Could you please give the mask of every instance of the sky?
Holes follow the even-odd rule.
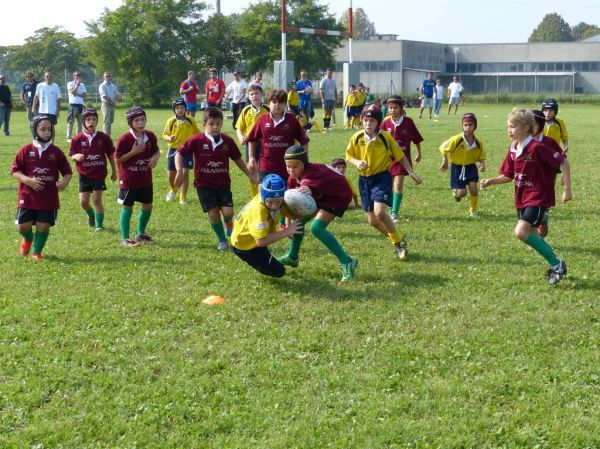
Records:
[[[566,22],[573,26],[581,22],[600,26],[600,0],[454,0],[450,1],[430,0],[423,2],[410,2],[403,0],[352,0],[353,9],[363,8],[369,18],[374,23],[378,34],[397,34],[401,39],[445,43],[493,43],[526,42],[529,36],[546,14],[555,12],[561,15]],[[96,20],[105,8],[114,9],[122,4],[122,0],[94,0],[90,2],[55,0],[29,0],[26,11],[44,11],[24,18],[22,5],[16,1],[3,1],[0,10],[3,18],[0,33],[0,45],[20,45],[39,28],[45,27],[60,26],[80,37],[87,35],[84,21]],[[242,12],[253,0],[221,0],[221,9],[223,14]],[[335,17],[339,18],[350,6],[350,0],[317,0],[322,4],[326,4]],[[204,0],[214,8],[217,0]],[[306,26],[310,24],[296,24]]]

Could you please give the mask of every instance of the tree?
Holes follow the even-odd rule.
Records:
[[[357,8],[353,13],[353,38],[358,39],[366,39],[373,35],[377,34],[374,22],[371,22],[363,8]],[[340,18],[340,22],[346,31],[349,29],[349,22],[347,13],[344,13]]]
[[[84,60],[83,54],[80,43],[73,34],[59,27],[53,27],[36,30],[33,36],[27,38],[24,45],[12,47],[12,51],[8,52],[6,56],[6,66],[16,73],[21,73],[30,70],[39,76],[45,71],[50,71],[56,74],[61,73],[65,70],[70,71],[80,68]]]
[[[529,43],[538,42],[565,42],[572,41],[570,25],[557,13],[555,13],[545,15],[542,21],[532,33],[529,38]]]
[[[595,25],[591,25],[584,22],[581,22],[577,25],[571,28],[571,36],[574,41],[579,41],[591,37],[595,35],[600,34],[600,28]]]
[[[267,0],[250,6],[240,17],[238,33],[243,43],[243,51],[245,68],[248,73],[267,68],[272,65],[273,61],[281,59],[281,14],[279,0]],[[296,67],[304,69],[313,74],[335,64],[334,50],[340,46],[340,37],[287,33],[287,59],[295,61]],[[334,17],[329,11],[327,6],[321,5],[312,0],[288,0],[288,25],[335,30],[341,30]]]

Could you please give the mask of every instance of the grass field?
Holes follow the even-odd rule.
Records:
[[[188,207],[163,202],[167,189],[163,157],[155,171],[155,208],[147,230],[158,242],[157,247],[121,248],[115,184],[105,193],[106,233],[89,232],[77,199],[77,176],[62,195],[59,219],[45,247],[46,262],[38,263],[18,257],[19,236],[13,223],[16,203],[16,181],[7,174],[16,151],[30,139],[24,112],[14,110],[10,138],[0,137],[0,160],[5,174],[0,180],[0,448],[600,448],[600,304],[597,157],[598,135],[588,106],[561,105],[560,115],[569,125],[574,200],[553,210],[548,241],[569,266],[569,275],[555,288],[541,278],[547,267],[543,259],[512,236],[516,221],[512,185],[495,186],[481,194],[478,219],[468,218],[466,201],[456,205],[449,194],[448,175],[438,172],[440,142],[461,131],[459,116],[419,120],[417,110],[408,110],[424,137],[423,160],[416,169],[425,181],[421,187],[407,180],[400,228],[407,236],[410,254],[406,262],[395,260],[391,245],[367,225],[364,212],[352,209],[329,227],[349,253],[360,260],[354,281],[341,285],[338,262],[311,235],[305,237],[300,266],[278,281],[259,276],[231,253],[219,254],[210,226],[194,198]],[[507,150],[506,118],[510,105],[467,105],[479,117],[478,135],[486,142],[489,176],[494,176]],[[323,162],[342,156],[351,132],[342,130],[341,120],[328,135],[311,134],[311,160]],[[234,167],[234,200],[238,209],[249,199],[244,178]],[[170,110],[151,110],[148,128],[160,135]],[[210,293],[225,296],[226,305],[209,307],[200,302]],[[64,110],[57,129],[57,144],[66,151]],[[113,135],[125,132],[124,111],[120,110]],[[275,255],[285,252],[288,241],[274,245]]]

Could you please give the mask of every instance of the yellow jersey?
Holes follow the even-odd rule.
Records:
[[[250,202],[245,205],[237,215],[234,220],[233,230],[231,238],[231,242],[234,247],[241,250],[250,250],[257,247],[256,240],[265,238],[272,233],[277,232],[281,215],[292,219],[291,214],[283,203],[281,209],[275,212],[269,210],[264,203],[259,192]]]
[[[287,100],[290,106],[298,106],[299,104],[299,93],[298,95],[297,91],[291,90],[288,92],[287,99]]]
[[[236,123],[236,128],[240,130],[244,136],[247,136],[250,131],[260,116],[264,115],[269,113],[269,108],[263,105],[256,109],[251,103],[243,108],[238,119]]]
[[[358,102],[361,100],[356,96],[357,92],[353,92],[355,93],[348,93],[346,97],[345,107],[347,106],[349,107],[353,107],[358,106],[362,103]]]
[[[474,135],[474,141],[472,145],[468,145],[462,133],[452,137],[441,144],[439,149],[443,156],[447,156],[452,163],[456,165],[469,165],[486,159],[486,153],[483,146],[483,142]]]
[[[171,136],[175,136],[176,139],[172,141],[167,141],[168,147],[176,149],[184,143],[191,136],[200,132],[194,118],[186,115],[184,120],[180,120],[175,116],[174,116],[167,120],[163,133],[163,139],[167,140]]]
[[[555,117],[551,123],[546,122],[543,132],[544,135],[553,139],[562,147],[563,142],[568,142],[568,134],[566,125],[563,119]]]
[[[358,196],[358,192],[355,185],[353,183],[350,178],[346,175],[344,175],[345,178],[349,185],[351,189],[353,197],[354,196]]]
[[[368,137],[364,130],[354,134],[351,138],[345,153],[347,161],[351,159],[363,160],[367,162],[368,166],[365,170],[359,170],[360,176],[372,176],[386,171],[391,165],[394,159],[399,162],[404,156],[403,152],[396,141],[389,132],[383,130],[379,130],[378,134],[372,138]]]

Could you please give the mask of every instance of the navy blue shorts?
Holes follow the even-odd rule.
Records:
[[[95,191],[103,191],[107,189],[105,181],[100,181],[92,179],[84,175],[79,174],[79,193],[87,193]]]
[[[361,115],[363,108],[363,106],[361,105],[359,106],[350,106],[348,109],[347,116],[350,117],[358,117]]]
[[[151,204],[153,201],[153,186],[137,189],[119,189],[117,203],[128,207],[132,207],[136,201],[145,204]]]
[[[517,215],[519,220],[525,221],[529,223],[534,227],[538,227],[542,222],[544,215],[548,208],[541,206],[530,206],[517,210]]]
[[[56,221],[58,210],[37,210],[25,208],[18,208],[16,213],[15,220],[15,224],[21,224],[31,222],[35,225],[37,222],[44,223],[48,223],[52,226],[54,226]]]
[[[257,271],[264,275],[279,278],[284,276],[286,271],[285,267],[270,253],[267,247],[257,247],[250,250],[243,250],[233,247],[233,252],[241,259]]]
[[[167,156],[167,171],[176,171],[175,162],[175,154],[177,153],[177,149],[169,148]],[[193,155],[189,155],[191,156],[184,157],[184,161],[183,168],[192,169],[193,167]]]
[[[203,211],[205,213],[214,208],[227,207],[233,207],[233,202],[231,189],[228,187],[211,188],[203,187],[198,187],[197,192],[198,198]]]
[[[451,189],[465,189],[468,184],[472,182],[479,182],[479,177],[478,170],[476,164],[463,165],[459,165],[451,164],[451,170],[450,185]]]
[[[367,212],[373,211],[375,202],[383,203],[391,207],[393,195],[392,194],[392,177],[389,171],[385,171],[371,176],[359,176],[359,191],[363,210]]]

